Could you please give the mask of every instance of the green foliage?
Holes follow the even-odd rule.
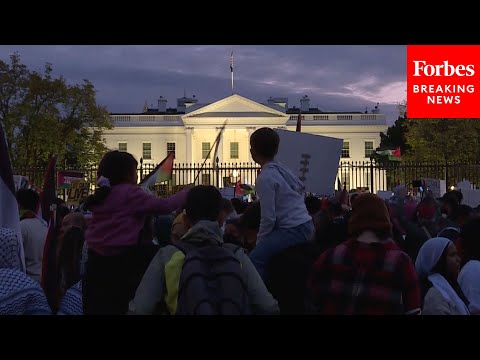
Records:
[[[96,94],[93,84],[86,80],[81,84],[70,84],[62,77],[55,78],[52,74],[52,67],[49,63],[45,65],[43,72],[32,71],[22,64],[18,54],[13,54],[10,58],[10,63],[6,63],[0,60],[0,123],[4,126],[7,137],[7,141],[14,167],[45,167],[51,154],[58,154],[58,163],[78,167],[82,167],[97,163],[106,150],[103,138],[103,130],[112,128],[110,117],[106,108],[98,105],[96,101]]]
[[[443,162],[447,161],[452,162],[473,162],[479,160],[480,124],[480,119],[459,119],[445,118],[443,119],[409,119],[407,124],[406,141],[410,149],[405,159],[413,161]]]

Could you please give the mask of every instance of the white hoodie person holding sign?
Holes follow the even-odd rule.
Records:
[[[290,247],[311,240],[314,233],[314,227],[312,219],[307,210],[304,198],[304,184],[288,168],[275,160],[280,141],[278,134],[270,128],[260,128],[251,135],[250,142],[250,149],[253,160],[261,166],[261,172],[256,181],[256,190],[260,201],[261,215],[260,227],[257,237],[257,245],[250,255],[251,260],[256,267],[260,275],[264,278],[264,271],[269,259],[278,253]]]

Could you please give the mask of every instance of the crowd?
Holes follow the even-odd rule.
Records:
[[[409,195],[405,186],[397,186],[392,197],[386,201],[371,193],[349,195],[344,191],[326,200],[305,195],[303,184],[290,170],[274,159],[280,142],[276,132],[268,128],[255,130],[250,139],[252,157],[262,168],[256,182],[257,200],[248,204],[236,199],[223,199],[217,187],[204,185],[188,186],[169,198],[158,198],[137,185],[137,162],[130,153],[115,151],[107,152],[99,164],[97,189],[76,212],[58,200],[56,214],[58,239],[55,251],[55,292],[45,292],[41,285],[49,264],[44,255],[48,226],[35,212],[39,201],[38,194],[30,189],[20,189],[16,195],[20,213],[21,238],[13,229],[0,229],[0,314],[36,314],[81,315],[107,314],[124,315],[156,314],[169,315],[344,314],[355,315],[471,315],[480,314],[480,243],[477,239],[480,229],[480,216],[475,209],[462,204],[462,192],[449,190],[440,200],[428,194],[420,201]],[[24,260],[19,248],[23,244]],[[85,216],[83,210],[88,210],[91,216]]]

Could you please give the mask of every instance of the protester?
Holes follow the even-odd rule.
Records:
[[[247,300],[241,304],[249,307],[252,313],[270,314],[278,312],[278,304],[268,291],[258,273],[248,257],[241,248],[232,244],[224,244],[221,231],[221,216],[222,200],[220,192],[214,186],[200,186],[192,189],[187,196],[186,211],[186,220],[189,230],[182,238],[180,243],[175,246],[170,245],[160,249],[149,266],[136,292],[135,297],[130,303],[130,314],[194,314],[192,308],[197,308],[200,313],[212,313],[212,306],[217,305],[219,310],[224,303],[219,304],[215,300],[226,299],[239,306],[239,302],[246,296]],[[186,267],[190,252],[197,251],[198,256],[203,255],[212,257],[221,249],[226,250],[225,254],[230,254],[237,263],[236,269],[238,277],[227,275],[222,281],[222,273],[215,272],[212,263],[205,268],[197,267],[196,282],[190,281],[193,285],[184,287],[182,280],[186,274]],[[206,275],[202,272],[210,269],[210,280],[215,281],[217,286],[211,287],[206,285]],[[237,289],[244,288],[235,286],[239,280],[243,284],[246,294],[231,293],[233,288]],[[214,294],[209,293],[207,289],[216,290]],[[209,252],[200,252],[199,248]],[[241,308],[242,312],[249,309]],[[190,269],[195,266],[191,264]]]
[[[20,224],[25,257],[26,272],[31,278],[40,283],[42,271],[42,262],[44,250],[44,246],[48,229],[48,224],[42,219],[37,216],[36,212],[39,205],[39,195],[33,189],[19,189],[17,193],[17,200],[20,212]]]
[[[22,271],[22,262],[19,256],[19,242],[14,231],[9,229],[1,228],[0,231],[0,315],[51,315],[52,313],[43,290],[38,283]]]
[[[354,314],[375,315],[398,314],[418,314],[420,310],[420,287],[413,263],[407,254],[401,251],[392,239],[392,226],[385,202],[374,194],[366,193],[358,196],[355,200],[348,226],[349,239],[336,247],[325,251],[315,262],[307,283],[309,311],[316,314]]]
[[[273,129],[264,127],[257,130],[250,136],[250,149],[253,160],[261,166],[261,171],[256,180],[256,188],[261,208],[261,220],[255,248],[250,255],[251,259],[259,273],[263,277],[266,264],[270,258],[288,247],[312,240],[314,229],[313,221],[306,207],[304,197],[304,185],[288,168],[275,160],[280,142],[279,136]]]
[[[468,302],[457,281],[460,265],[460,260],[455,245],[448,238],[436,237],[428,240],[424,243],[419,252],[415,265],[417,272],[422,284],[423,312],[424,315],[468,315],[469,311],[467,306]]]
[[[183,206],[188,192],[188,187],[176,194],[166,199],[158,198],[145,192],[137,184],[137,162],[132,155],[126,152],[110,151],[104,155],[99,165],[97,176],[99,189],[85,201],[85,207],[93,212],[93,216],[86,232],[86,239],[88,247],[88,262],[83,287],[83,305],[85,314],[125,314],[128,309],[128,302],[132,299],[142,275],[142,271],[149,263],[145,264],[142,249],[145,244],[151,245],[153,238],[147,239],[141,237],[142,231],[146,224],[146,215],[168,214]]]

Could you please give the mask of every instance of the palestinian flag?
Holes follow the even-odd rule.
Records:
[[[170,152],[164,160],[148,175],[138,184],[142,187],[151,187],[155,185],[172,179],[174,156],[175,158],[174,152]]]
[[[376,153],[378,155],[384,156],[388,156],[388,159],[391,161],[401,161],[401,152],[399,146],[398,148],[391,150],[377,150]]]

